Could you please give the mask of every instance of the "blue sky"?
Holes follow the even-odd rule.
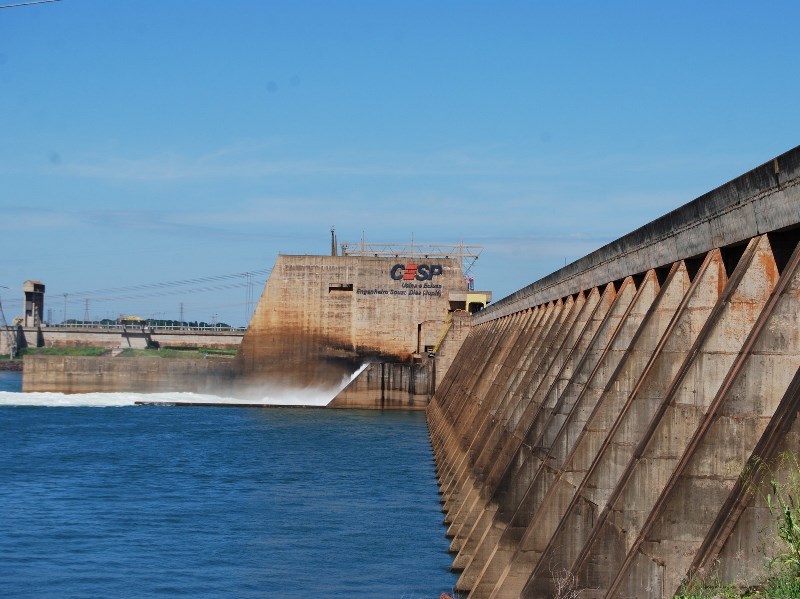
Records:
[[[224,275],[270,269],[278,253],[328,253],[330,225],[336,226],[340,241],[401,242],[467,243],[485,247],[473,270],[478,287],[492,289],[497,299],[799,144],[800,118],[797,67],[800,2],[542,2],[420,1],[322,2],[66,0],[0,10],[0,281],[7,319],[21,312],[21,285],[26,278],[44,280],[53,322],[62,320],[66,292],[69,317],[83,317],[88,291],[90,318],[115,317],[119,312],[176,319],[182,302],[186,319],[246,324],[246,290]],[[201,292],[201,283],[159,287],[173,292],[135,299],[114,289],[208,278],[218,290]]]

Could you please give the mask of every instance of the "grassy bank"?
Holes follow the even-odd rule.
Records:
[[[233,358],[236,354],[238,350],[232,349],[198,348],[184,349],[171,348],[153,349],[138,349],[131,348],[123,350],[119,355],[121,357],[146,357],[171,358],[194,359],[223,358]]]
[[[43,355],[66,356],[100,356],[106,354],[108,350],[98,347],[44,347],[40,348],[25,348],[19,350],[18,355],[21,358],[27,355]]]

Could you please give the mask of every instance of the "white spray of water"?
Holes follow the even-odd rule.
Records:
[[[228,404],[245,404],[260,403],[274,405],[284,405],[325,406],[345,387],[361,373],[368,365],[364,364],[353,374],[345,377],[337,388],[329,389],[320,389],[288,390],[277,393],[260,396],[256,399],[245,399],[204,394],[183,392],[151,393],[147,394],[127,392],[109,393],[93,393],[71,394],[44,392],[21,393],[0,391],[0,406],[35,406],[58,407],[115,407],[132,406],[139,402],[155,403]]]
[[[231,400],[230,403],[260,403],[272,405],[281,405],[290,406],[294,405],[311,406],[325,406],[342,390],[355,379],[367,368],[368,364],[364,363],[358,370],[351,374],[343,377],[338,386],[327,388],[311,387],[300,389],[275,389],[268,386],[263,386],[257,389],[252,389],[247,392],[248,399]]]
[[[190,393],[160,393],[146,394],[125,392],[109,393],[90,393],[70,394],[46,392],[17,393],[13,392],[0,392],[0,405],[66,407],[81,407],[85,406],[102,407],[118,407],[135,405],[136,401],[161,402],[182,402],[215,403],[228,400],[215,396]]]

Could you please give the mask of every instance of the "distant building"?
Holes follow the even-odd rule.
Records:
[[[24,310],[23,327],[36,327],[41,325],[43,321],[44,307],[45,284],[39,281],[32,280],[28,280],[23,283],[24,301]]]

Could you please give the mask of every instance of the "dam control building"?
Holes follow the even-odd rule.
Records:
[[[389,367],[399,377],[408,377],[414,395],[420,395],[419,402],[400,402],[407,407],[424,407],[435,386],[437,371],[442,377],[458,348],[458,343],[445,338],[449,332],[468,327],[469,315],[484,309],[491,299],[491,292],[472,290],[472,280],[464,273],[478,257],[481,248],[475,246],[381,245],[342,243],[340,254],[332,241],[332,255],[279,255],[241,345],[240,362],[244,384],[269,381],[270,385],[287,388],[335,387],[366,363],[372,363],[364,378],[374,375],[380,363],[384,378]],[[383,381],[384,401],[374,407],[389,407],[386,402],[387,381]],[[413,382],[424,375],[423,390]],[[388,387],[406,389],[407,385],[389,383]]]

